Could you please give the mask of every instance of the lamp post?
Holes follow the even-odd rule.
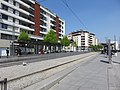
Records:
[[[14,40],[12,40],[10,41],[11,45],[11,51],[13,52],[10,52],[13,57],[14,55]]]
[[[111,42],[109,38],[108,40],[108,51],[109,59],[109,63],[110,65],[112,60],[110,59],[112,58],[111,51]]]
[[[27,44],[25,44],[25,55],[27,55],[27,50],[26,52]]]

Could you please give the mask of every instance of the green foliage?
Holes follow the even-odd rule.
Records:
[[[92,45],[88,48],[90,48],[94,51],[99,51],[104,47],[101,45]]]
[[[68,36],[64,36],[62,40],[61,39],[61,44],[64,46],[69,46],[70,42],[70,40],[66,37]]]
[[[23,32],[19,35],[18,40],[22,41],[26,41],[31,39],[30,38],[29,35],[25,32]]]
[[[104,47],[101,45],[97,45],[98,49],[102,49]]]
[[[44,38],[44,42],[53,44],[57,44],[58,42],[57,36],[55,32],[52,30],[50,30],[46,36]]]
[[[75,42],[73,42],[72,45],[73,47],[77,47],[77,43]]]

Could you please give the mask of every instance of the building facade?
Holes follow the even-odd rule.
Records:
[[[0,49],[2,50],[2,54],[4,52],[5,54],[5,48],[7,47],[11,48],[11,45],[13,45],[13,42],[16,41],[21,32],[26,31],[24,32],[28,33],[31,39],[31,40],[40,42],[43,41],[43,40],[45,36],[51,29],[55,31],[59,40],[62,38],[65,33],[65,21],[63,20],[46,8],[42,6],[37,2],[34,0],[0,0],[0,42],[3,42],[1,43],[0,44]],[[37,46],[36,48],[38,49],[41,47]],[[3,45],[5,42],[5,46]],[[33,47],[33,48],[31,50],[35,48]],[[12,50],[14,49],[9,49]],[[10,51],[13,52],[15,51]]]
[[[98,45],[98,40],[95,35],[95,34],[89,32],[87,31],[81,30],[79,31],[73,32],[68,35],[68,37],[71,41],[71,38],[75,43],[76,41],[77,47],[77,49],[80,50],[88,50],[90,45]]]

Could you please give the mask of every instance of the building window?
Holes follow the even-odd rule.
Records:
[[[16,2],[16,7],[19,7],[20,6],[18,2]]]
[[[44,28],[41,28],[42,33],[43,32],[47,32],[48,31]]]
[[[54,21],[56,18],[54,16],[50,15],[50,19],[51,17]]]
[[[6,24],[2,24],[2,28],[7,29],[8,25]]]
[[[10,35],[5,34],[1,34],[1,39],[12,40],[12,36]]]
[[[2,24],[0,22],[0,28],[2,28]]]
[[[43,20],[47,21],[47,18],[45,17],[43,17]]]
[[[15,10],[13,10],[14,15],[15,14]]]
[[[13,22],[15,22],[15,18],[13,18]]]
[[[15,11],[15,15],[19,16],[19,12],[17,11]]]
[[[46,13],[47,12],[43,11],[41,13],[46,15]]]
[[[4,14],[2,14],[2,19],[8,20],[8,16]]]
[[[43,23],[43,26],[47,26],[47,24],[45,23]]]
[[[45,35],[43,34],[41,34],[41,37],[45,37]]]
[[[16,6],[16,1],[13,2],[14,6]]]
[[[10,0],[3,0],[7,2]]]
[[[13,13],[14,9],[10,8],[8,8],[8,12]]]
[[[7,6],[3,4],[2,5],[2,9],[8,11],[8,6]]]

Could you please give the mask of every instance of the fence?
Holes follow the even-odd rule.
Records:
[[[0,80],[0,90],[7,90],[7,78],[3,79],[5,80]]]

